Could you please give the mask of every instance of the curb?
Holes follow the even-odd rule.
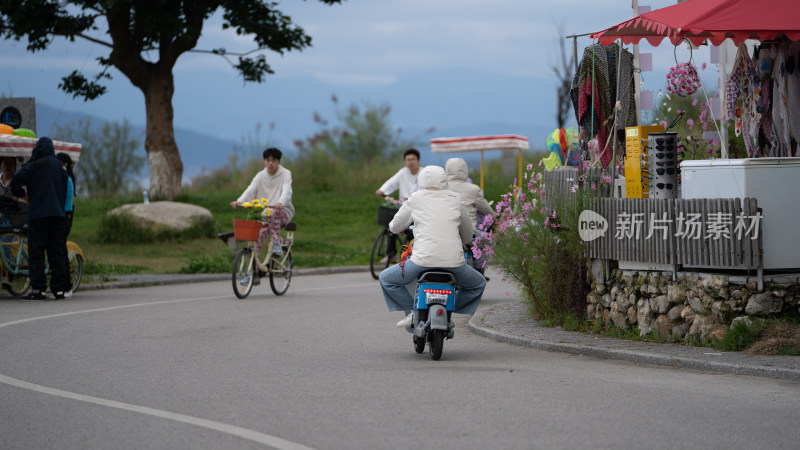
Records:
[[[779,367],[761,366],[724,362],[709,361],[691,357],[671,355],[665,352],[651,351],[647,349],[639,350],[615,349],[596,346],[548,341],[548,340],[525,338],[494,330],[477,324],[484,316],[477,318],[474,314],[467,325],[469,330],[477,335],[500,342],[528,348],[533,348],[546,351],[566,353],[580,356],[627,361],[636,363],[656,365],[727,374],[754,376],[800,382],[800,370]]]
[[[211,282],[229,280],[231,279],[231,274],[171,274],[163,275],[155,274],[135,275],[117,276],[115,280],[105,282],[89,283],[81,283],[78,290],[98,290],[107,289],[140,287],[160,285],[169,285],[199,282]],[[319,275],[365,271],[369,271],[369,266],[343,266],[339,267],[325,267],[293,270],[292,276]]]

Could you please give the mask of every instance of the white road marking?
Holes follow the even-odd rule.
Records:
[[[309,447],[266,434],[236,426],[182,414],[95,397],[52,388],[28,382],[0,374],[0,383],[45,394],[128,411],[171,420],[201,427],[228,434],[283,450],[314,450]],[[73,315],[137,307],[226,298],[231,296],[215,296],[213,297],[200,297],[132,304],[55,314],[35,317],[8,322],[0,323],[0,328],[30,322]]]
[[[0,383],[54,396],[95,404],[171,420],[197,426],[232,435],[279,449],[296,450],[310,450],[311,448],[270,435],[232,425],[172,412],[141,406],[60,390],[27,382],[0,374]]]

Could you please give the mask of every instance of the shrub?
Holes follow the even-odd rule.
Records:
[[[546,195],[543,184],[543,173],[532,171],[533,165],[529,164],[525,175],[526,187],[505,194],[500,202],[495,205],[495,214],[487,217],[478,228],[486,231],[478,239],[473,251],[475,257],[479,258],[485,253],[500,269],[504,276],[518,283],[534,317],[559,325],[583,319],[588,289],[586,282],[586,259],[584,247],[577,230],[578,216],[592,194],[583,190],[573,197],[561,196],[554,193]],[[575,184],[573,192],[579,189]]]
[[[99,225],[96,236],[96,242],[102,244],[129,244],[171,241],[181,239],[190,239],[202,237],[211,237],[215,236],[216,224],[213,220],[199,223],[181,231],[177,231],[169,229],[155,229],[140,227],[130,216],[123,214],[104,216]]]

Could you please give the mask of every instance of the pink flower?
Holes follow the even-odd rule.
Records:
[[[690,129],[692,128],[694,124],[694,120],[690,118],[686,120],[686,122]]]
[[[696,97],[694,100],[693,98],[692,105],[692,106],[696,106],[698,102],[698,100]]]

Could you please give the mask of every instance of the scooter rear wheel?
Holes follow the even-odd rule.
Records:
[[[432,330],[429,336],[431,337],[429,344],[429,350],[432,360],[439,360],[442,354],[446,330],[440,330]]]

